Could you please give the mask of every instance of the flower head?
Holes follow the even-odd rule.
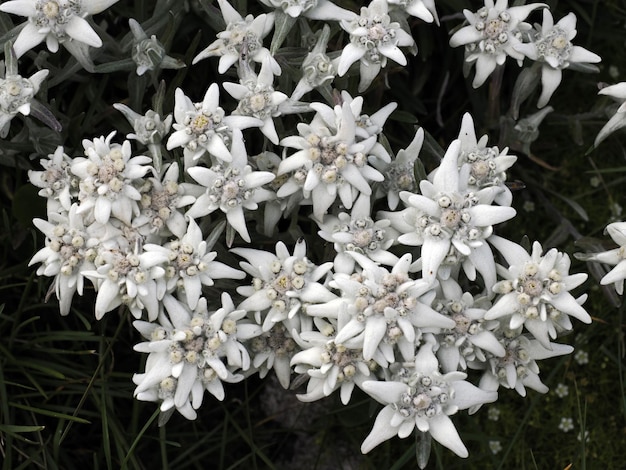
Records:
[[[545,106],[560,83],[563,69],[572,68],[577,64],[587,64],[601,62],[600,56],[581,47],[573,45],[571,41],[576,35],[576,17],[574,13],[569,13],[555,24],[551,12],[547,8],[543,10],[543,23],[540,29],[534,34],[531,42],[515,46],[515,49],[531,59],[542,63],[541,72],[542,92],[537,105],[540,109]]]
[[[214,159],[223,162],[232,162],[232,156],[229,150],[233,136],[233,129],[244,129],[249,127],[262,125],[262,121],[252,117],[244,116],[225,116],[225,112],[219,105],[219,86],[214,82],[207,90],[202,103],[193,103],[180,88],[176,88],[174,114],[175,122],[173,126],[175,130],[169,138],[166,145],[168,150],[183,146],[186,168],[194,166],[201,157],[207,153]]]
[[[521,31],[531,27],[523,21],[533,10],[548,6],[541,3],[532,3],[527,5],[508,7],[508,0],[485,0],[484,6],[474,13],[468,10],[463,12],[469,24],[456,31],[449,40],[452,47],[465,46],[466,54],[465,61],[471,64],[476,64],[476,71],[472,86],[477,89],[495,69],[497,65],[503,65],[508,55],[521,62],[524,55],[515,48],[521,44]]]
[[[100,13],[115,3],[119,0],[11,0],[0,4],[0,11],[28,17],[28,22],[21,30],[14,44],[15,51],[19,59],[26,52],[44,41],[51,52],[57,52],[60,43],[87,69],[94,67],[88,54],[88,46],[95,47],[101,47],[103,42],[86,19],[89,15]]]
[[[17,60],[7,59],[6,71],[4,64],[0,64],[0,138],[4,137],[8,134],[10,121],[19,113],[25,116],[29,115],[31,110],[31,104],[41,85],[48,74],[48,70],[40,70],[34,74],[29,78],[25,78],[18,74],[17,67]],[[13,54],[13,49],[7,44],[4,51]]]
[[[485,319],[509,318],[509,328],[515,330],[523,325],[544,347],[549,348],[549,337],[555,339],[558,331],[569,331],[572,327],[568,316],[572,316],[586,323],[591,323],[591,318],[581,305],[585,298],[575,299],[569,291],[583,283],[587,278],[587,273],[569,274],[570,260],[568,255],[552,249],[542,256],[542,247],[538,242],[534,242],[531,254],[518,245],[502,238],[495,236],[489,240],[503,255],[509,264],[508,272],[503,273],[506,278],[493,286],[493,291],[501,295],[485,315]]]
[[[460,410],[495,401],[498,393],[484,391],[465,381],[466,374],[459,372],[440,373],[437,360],[428,342],[420,347],[414,361],[414,365],[402,368],[391,381],[365,381],[361,387],[374,398],[385,405],[376,418],[373,428],[362,444],[361,449],[363,453],[367,453],[381,443],[397,434],[401,438],[407,438],[415,428],[422,432],[427,432],[438,442],[451,450],[461,457],[468,457],[468,452],[460,438],[449,416]]]
[[[134,325],[148,341],[136,345],[135,350],[149,354],[144,373],[134,375],[133,380],[137,385],[135,396],[140,400],[161,402],[160,408],[162,412],[174,408],[188,419],[196,419],[196,410],[201,406],[205,389],[219,400],[224,400],[224,390],[222,382],[234,383],[243,380],[243,375],[234,372],[238,369],[245,371],[250,367],[249,355],[241,342],[256,334],[254,326],[241,321],[245,316],[245,311],[235,309],[231,299],[227,292],[221,295],[222,307],[215,311],[209,310],[206,299],[202,298],[196,309],[192,311],[169,295],[162,300],[169,317],[162,311],[156,322],[134,321]]]
[[[361,78],[358,89],[360,93],[367,89],[382,68],[386,66],[388,58],[403,66],[407,64],[406,58],[398,47],[414,45],[414,41],[411,35],[402,29],[399,23],[392,22],[388,14],[388,4],[386,0],[373,0],[368,7],[362,7],[360,15],[354,19],[341,21],[341,27],[350,34],[350,42],[343,50],[337,66],[339,76],[345,75],[351,65],[360,60],[360,74]]]
[[[220,56],[218,70],[222,75],[233,65],[241,61],[253,61],[260,63],[267,57],[270,62],[273,75],[280,75],[282,70],[267,48],[263,47],[262,42],[274,25],[274,13],[262,14],[255,17],[249,14],[244,18],[225,0],[218,0],[221,11],[227,26],[226,30],[217,34],[217,39],[193,59],[193,64],[208,57],[215,56]]]
[[[384,213],[392,222],[392,226],[402,233],[397,239],[401,244],[421,246],[421,266],[423,278],[431,282],[438,274],[443,280],[450,276],[451,269],[461,264],[470,279],[474,279],[477,269],[482,275],[487,286],[495,283],[495,263],[490,249],[485,242],[493,233],[493,225],[508,220],[516,214],[512,207],[503,207],[491,205],[500,190],[489,187],[475,192],[468,189],[467,180],[461,177],[458,165],[461,149],[461,141],[455,140],[449,147],[439,167],[431,175],[430,180],[424,180],[420,182],[421,195],[402,191],[400,197],[408,208],[398,213]]]
[[[150,169],[151,158],[146,156],[132,156],[130,142],[125,140],[123,144],[111,143],[116,132],[112,132],[106,138],[102,136],[93,140],[83,139],[83,145],[86,157],[80,157],[74,158],[71,167],[71,172],[80,179],[78,198],[80,202],[79,212],[93,212],[96,221],[102,224],[106,224],[111,216],[130,226],[133,215],[139,214],[138,201],[142,198],[136,186],[138,179],[143,177]]]

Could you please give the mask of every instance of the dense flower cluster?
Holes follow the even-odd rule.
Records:
[[[538,364],[541,359],[571,353],[573,347],[552,342],[573,329],[572,317],[586,324],[592,319],[582,306],[587,296],[572,293],[587,279],[587,274],[572,274],[569,255],[534,241],[531,251],[496,234],[499,225],[516,217],[506,174],[518,159],[505,147],[487,144],[488,136],[477,138],[472,115],[464,114],[458,136],[444,148],[438,165],[427,175],[420,159],[424,148],[434,149],[423,126],[415,129],[407,146],[395,153],[385,133],[396,102],[368,112],[366,98],[349,94],[350,78],[357,76],[359,94],[385,80],[390,60],[402,67],[409,62],[402,49],[417,55],[410,23],[440,23],[434,0],[374,0],[357,13],[325,0],[261,0],[265,13],[238,12],[227,0],[217,0],[224,28],[187,66],[213,57],[219,75],[237,76],[235,81],[205,82],[198,76],[194,87],[177,82],[170,91],[174,104],[168,115],[157,98],[152,109],[133,110],[128,104],[114,104],[134,130],[124,140],[114,131],[106,136],[84,138],[80,152],[61,146],[40,161],[41,170],[30,170],[30,179],[47,201],[47,217],[34,220],[46,243],[31,259],[39,275],[49,276],[63,316],[70,313],[74,294],[83,295],[87,279],[95,290],[95,319],[115,309],[128,310],[143,341],[134,350],[148,355],[144,371],[133,375],[137,399],[157,402],[166,417],[174,411],[195,420],[206,390],[220,401],[226,396],[225,384],[274,371],[284,389],[295,381],[307,388],[298,398],[312,402],[337,392],[347,405],[356,386],[383,406],[361,448],[365,454],[392,436],[406,437],[416,432],[424,439],[434,439],[463,458],[469,454],[451,419],[460,409],[474,412],[497,399],[500,386],[526,394],[526,387],[545,393]],[[477,12],[464,11],[466,22],[450,36],[450,46],[465,46],[465,63],[476,68],[472,86],[479,87],[511,56],[535,75],[516,86],[518,105],[541,83],[538,107],[546,106],[568,68],[590,71],[601,57],[571,43],[576,34],[576,18],[572,12],[556,23],[545,3],[509,7],[507,0],[487,0]],[[63,44],[87,71],[95,67],[89,48],[103,45],[88,19],[118,0],[11,0],[0,5],[0,10],[27,17],[0,81],[0,136],[9,135],[9,123],[19,112],[26,117],[48,71],[40,70],[27,79],[17,73],[16,60],[44,40],[53,54]],[[184,67],[153,34],[153,23],[129,19],[129,62],[138,76],[159,74],[161,69]],[[615,285],[621,295],[626,274],[626,226],[617,221],[606,228],[620,248],[582,257],[616,266],[600,282]],[[596,139],[596,145],[626,123],[624,82],[599,91],[623,103]],[[297,23],[310,41],[296,65],[290,49],[280,47]],[[543,9],[543,24],[534,29],[524,20]],[[205,94],[200,102],[191,99],[199,88]],[[417,460],[423,467],[429,456],[424,450]],[[323,98],[307,98],[314,89]]]

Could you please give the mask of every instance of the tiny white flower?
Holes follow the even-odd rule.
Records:
[[[61,44],[87,69],[93,66],[88,54],[88,46],[95,47],[101,47],[103,42],[86,19],[87,17],[101,12],[115,4],[118,0],[11,0],[0,4],[0,11],[26,17],[28,21],[21,30],[15,42],[14,47],[18,58],[32,48],[45,41],[49,51],[55,53]]]
[[[558,426],[559,427],[557,428],[566,433],[574,429],[573,419],[569,417],[562,417]]]
[[[559,398],[563,398],[567,396],[569,393],[569,389],[567,385],[560,383],[559,383],[555,389],[555,393]]]
[[[484,6],[475,13],[465,9],[463,13],[469,25],[463,27],[454,33],[450,39],[451,47],[465,46],[466,52],[465,61],[471,64],[476,64],[475,76],[472,84],[474,88],[480,87],[497,66],[505,63],[508,55],[522,63],[524,55],[515,48],[521,44],[521,31],[531,27],[523,22],[533,10],[548,6],[541,3],[533,3],[526,5],[508,7],[508,0],[485,0]]]
[[[413,366],[405,376],[391,381],[365,381],[361,387],[374,398],[385,405],[376,418],[373,428],[362,444],[361,451],[366,454],[381,443],[396,435],[402,438],[408,437],[416,427],[420,432],[428,432],[435,440],[461,457],[468,457],[468,452],[449,417],[460,410],[492,402],[497,399],[497,393],[484,391],[465,381],[466,374],[460,372],[440,373],[436,357],[432,351],[432,345],[426,343],[420,347]]]
[[[573,45],[571,41],[576,35],[576,17],[574,13],[569,13],[555,24],[551,12],[546,7],[543,11],[543,23],[541,27],[532,37],[532,42],[515,46],[515,49],[531,59],[541,63],[541,74],[542,92],[537,104],[539,108],[544,107],[548,102],[561,81],[562,70],[568,68],[575,68],[576,64],[584,64],[597,63],[601,61],[600,56],[581,47]]]
[[[583,350],[578,350],[574,356],[574,360],[580,365],[585,365],[589,363],[589,353]]]
[[[343,77],[353,63],[360,61],[360,81],[358,91],[362,92],[367,89],[382,68],[386,66],[388,58],[402,65],[407,65],[407,60],[398,47],[414,45],[414,41],[411,35],[402,29],[399,23],[392,22],[388,14],[388,4],[386,0],[372,0],[368,7],[361,7],[360,16],[350,20],[342,20],[339,25],[350,34],[350,42],[343,50],[337,65],[338,75]]]
[[[501,442],[496,440],[490,440],[488,444],[489,444],[490,451],[495,455],[502,451],[503,448]]]
[[[500,409],[494,406],[490,406],[488,410],[487,415],[488,419],[492,421],[498,421],[501,413]]]

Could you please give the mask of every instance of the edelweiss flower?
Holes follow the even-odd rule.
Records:
[[[127,139],[136,140],[142,144],[148,146],[151,144],[160,144],[163,138],[169,133],[172,122],[172,115],[167,115],[163,121],[161,116],[152,110],[148,110],[144,116],[134,111],[124,104],[116,103],[112,106],[122,113],[126,118],[133,128],[134,132],[127,135]]]
[[[291,381],[291,369],[290,362],[292,358],[300,349],[297,344],[287,330],[283,323],[275,323],[269,331],[265,331],[251,339],[248,344],[248,348],[251,354],[252,365],[256,369],[258,369],[260,378],[264,378],[269,371],[273,369],[281,385],[284,389],[288,389]]]
[[[122,113],[126,118],[133,128],[134,132],[127,134],[126,139],[136,140],[147,147],[152,157],[155,172],[160,175],[162,171],[162,151],[161,144],[164,137],[169,133],[172,122],[172,115],[168,115],[163,121],[158,113],[152,110],[148,110],[145,115],[140,115],[125,105],[116,102],[113,107]]]
[[[526,396],[526,387],[545,394],[549,389],[539,378],[539,368],[536,362],[538,360],[569,354],[574,350],[572,346],[549,342],[545,347],[537,340],[531,340],[525,336],[521,335],[522,328],[511,329],[506,325],[495,332],[505,350],[505,355],[501,357],[490,357],[487,362],[475,363],[471,367],[481,369],[487,367],[479,382],[479,387],[483,390],[496,392],[500,385],[510,389],[514,389],[522,396]]]
[[[134,393],[139,400],[150,401],[161,401],[160,409],[163,413],[175,407],[186,419],[196,419],[196,410],[201,406],[205,389],[219,400],[224,400],[223,382],[234,383],[243,380],[244,375],[232,373],[237,369],[247,370],[250,364],[248,353],[240,341],[258,334],[258,326],[241,323],[246,311],[235,309],[228,293],[223,293],[221,299],[222,307],[216,311],[208,311],[206,299],[202,298],[195,310],[191,311],[173,297],[166,295],[163,302],[170,319],[162,311],[157,322],[136,321],[132,323],[148,341],[135,346],[135,350],[149,354],[144,373],[134,375],[133,380],[137,387]]]
[[[341,297],[324,304],[312,305],[306,310],[309,315],[340,319],[340,327],[334,341],[339,345],[357,337],[365,360],[374,360],[383,367],[400,359],[396,356],[395,347],[399,350],[402,360],[412,360],[423,329],[453,328],[456,322],[435,312],[430,306],[435,294],[430,283],[423,280],[413,280],[407,275],[411,262],[410,253],[403,255],[390,271],[378,265],[364,256],[354,252],[349,252],[364,269],[360,273],[348,274],[336,273],[329,285],[341,291]]]
[[[80,178],[78,198],[80,202],[79,213],[93,213],[96,221],[102,224],[106,224],[111,216],[130,226],[133,215],[139,213],[138,202],[142,197],[136,187],[137,181],[153,168],[147,165],[151,162],[151,158],[146,156],[132,156],[130,142],[125,140],[122,145],[110,142],[117,132],[114,131],[106,137],[97,138],[92,141],[85,138],[82,142],[87,158],[81,157],[74,158],[71,167],[72,173]]]
[[[276,253],[249,248],[233,248],[232,252],[245,258],[248,262],[240,262],[241,268],[253,277],[252,286],[238,286],[237,292],[247,298],[237,307],[255,313],[256,322],[263,325],[263,331],[268,331],[277,323],[288,320],[289,331],[294,327],[300,327],[298,315],[303,308],[309,309],[310,304],[327,302],[337,297],[318,281],[330,271],[333,263],[329,262],[317,266],[310,262],[306,256],[306,242],[300,239],[295,246],[292,256],[283,242],[276,243]]]
[[[411,35],[402,29],[399,23],[392,22],[388,14],[388,4],[386,0],[373,0],[368,7],[361,7],[361,15],[351,20],[344,20],[340,22],[341,27],[350,34],[350,42],[343,50],[337,66],[338,76],[343,76],[354,62],[360,61],[360,73],[361,79],[357,90],[362,93],[370,85],[381,69],[386,66],[388,58],[402,65],[407,65],[407,60],[398,47],[414,45],[414,41]]]
[[[139,202],[140,212],[133,220],[132,225],[146,236],[153,234],[160,236],[168,236],[168,231],[181,239],[187,230],[187,221],[179,209],[194,203],[196,199],[189,191],[191,184],[187,183],[178,184],[179,174],[178,162],[173,162],[168,167],[161,180],[153,177],[148,178],[140,188],[141,198]]]
[[[330,27],[325,24],[318,37],[313,48],[304,59],[301,66],[302,77],[296,86],[291,96],[291,100],[299,100],[305,94],[316,88],[329,85],[334,79],[336,74],[336,70],[331,60],[326,53],[328,42],[330,35]]]
[[[459,159],[460,174],[467,177],[467,188],[471,191],[478,191],[484,188],[497,188],[499,192],[494,198],[494,202],[502,206],[511,206],[512,196],[510,189],[506,186],[506,172],[517,160],[516,156],[507,154],[508,148],[501,150],[496,146],[487,147],[488,136],[486,134],[477,141],[472,116],[466,112],[463,117],[459,137],[461,144]]]
[[[394,159],[389,162],[385,162],[377,160],[372,163],[385,177],[379,188],[379,193],[386,194],[388,207],[392,210],[396,209],[400,200],[399,194],[404,191],[416,192],[418,188],[418,184],[415,177],[415,161],[418,159],[424,139],[424,132],[423,128],[419,128],[409,146],[405,149],[400,150]]]
[[[506,278],[493,286],[493,291],[502,295],[485,315],[485,319],[490,320],[510,316],[509,328],[515,330],[523,325],[544,347],[549,348],[549,337],[555,339],[558,331],[569,331],[572,327],[568,314],[585,323],[591,323],[591,318],[581,305],[587,296],[576,299],[568,292],[583,283],[588,278],[586,273],[569,274],[570,261],[569,257],[553,248],[542,256],[542,246],[535,241],[530,255],[521,246],[500,237],[494,236],[489,240],[502,254],[509,264],[508,271],[503,273]]]
[[[115,3],[119,0],[11,0],[0,4],[0,11],[17,15],[28,17],[28,22],[21,30],[14,44],[15,51],[18,58],[31,49],[45,40],[47,48],[52,52],[57,52],[60,43],[87,69],[93,67],[88,52],[88,46],[101,47],[102,41],[85,18],[91,15],[100,13]]]
[[[309,124],[301,123],[297,126],[300,136],[292,136],[282,139],[281,145],[299,150],[281,162],[278,171],[278,176],[293,171],[297,172],[276,192],[279,198],[301,191],[306,199],[311,197],[313,205],[313,214],[319,221],[338,196],[345,208],[350,209],[359,193],[368,198],[372,192],[369,181],[382,181],[384,176],[368,164],[368,154],[377,141],[375,136],[357,143],[355,118],[348,103],[335,107],[332,116],[325,112],[326,106],[319,103],[314,103],[310,106],[320,114]]]
[[[401,244],[421,246],[421,266],[423,278],[430,282],[439,274],[443,280],[450,277],[451,270],[461,263],[469,279],[475,279],[476,269],[480,272],[488,286],[493,285],[496,278],[494,257],[489,247],[484,241],[492,235],[493,225],[506,221],[516,214],[512,207],[490,206],[499,190],[492,188],[485,188],[476,192],[468,191],[466,182],[460,177],[458,165],[462,142],[455,140],[446,151],[439,168],[435,170],[432,181],[424,180],[420,182],[421,195],[401,191],[400,197],[408,208],[398,213],[380,213],[392,221],[392,226],[402,233],[397,239]]]
[[[416,427],[420,432],[428,432],[435,440],[461,457],[468,457],[468,452],[449,417],[460,410],[487,403],[495,402],[498,393],[484,391],[464,380],[467,375],[461,372],[450,372],[442,375],[439,371],[439,365],[429,342],[420,347],[415,359],[414,366],[404,368],[401,374],[392,381],[366,381],[361,385],[366,392],[385,406],[377,416],[372,430],[362,444],[361,451],[366,454],[379,444],[397,435],[401,438],[407,438]]]
[[[4,138],[9,132],[10,121],[19,113],[25,116],[29,115],[31,111],[31,104],[34,100],[34,96],[37,94],[42,83],[48,74],[48,70],[40,70],[34,74],[29,78],[24,78],[18,74],[17,65],[17,59],[13,60],[9,57],[6,57],[6,71],[4,63],[0,63],[0,138]],[[5,52],[13,53],[9,44],[5,48]],[[5,4],[0,5],[0,11]]]
[[[160,69],[178,69],[186,66],[183,61],[167,56],[165,48],[154,34],[149,38],[138,22],[131,17],[129,20],[129,26],[134,38],[132,49],[132,58],[137,66],[136,73],[140,76],[149,71]]]
[[[317,221],[318,225],[321,229],[318,233],[321,238],[334,243],[334,248],[337,253],[334,260],[334,271],[349,274],[354,273],[355,259],[347,253],[356,252],[365,255],[376,262],[391,266],[396,264],[398,257],[386,250],[394,243],[397,233],[390,225],[390,221],[385,219],[374,221],[369,215],[369,203],[366,208],[358,199],[350,214],[342,212],[337,215],[326,215],[321,222]]]
[[[475,300],[471,293],[463,291],[457,282],[452,279],[440,282],[443,298],[436,298],[432,305],[435,311],[452,319],[455,323],[455,327],[443,330],[435,336],[439,345],[436,354],[444,372],[451,372],[459,369],[466,370],[468,361],[486,362],[485,352],[497,357],[503,357],[506,352],[492,331],[500,325],[498,321],[485,321],[484,316],[490,304],[485,298]],[[482,300],[485,305],[480,305]]]
[[[219,105],[219,86],[214,82],[207,90],[202,103],[193,103],[180,88],[176,88],[174,115],[176,121],[173,125],[175,130],[169,138],[165,147],[169,150],[179,147],[183,147],[186,169],[192,167],[206,152],[220,161],[229,162],[233,159],[228,148],[231,144],[233,128],[242,129],[263,125],[262,121],[252,117],[244,116],[225,116],[225,112]]]
[[[229,225],[247,242],[251,241],[245,222],[244,209],[251,210],[256,210],[259,202],[267,200],[273,196],[272,192],[260,187],[274,179],[274,174],[269,172],[253,171],[250,165],[244,164],[248,161],[240,130],[234,129],[234,138],[232,146],[233,162],[225,165],[217,164],[210,168],[198,167],[189,167],[188,172],[191,177],[206,189],[204,193],[198,197],[186,214],[188,217],[195,218],[202,217],[219,209],[225,214]]]
[[[215,260],[218,252],[207,252],[207,243],[203,238],[202,232],[194,219],[190,219],[186,232],[180,239],[169,242],[163,246],[151,244],[146,244],[143,249],[147,252],[154,252],[166,256],[168,260],[164,265],[168,294],[178,290],[178,297],[185,299],[190,309],[195,309],[202,294],[202,286],[212,286],[215,279],[241,279],[245,278],[245,273]]]
[[[534,3],[520,6],[508,7],[508,0],[496,0],[495,5],[493,0],[485,0],[485,6],[480,8],[475,14],[468,10],[463,11],[464,15],[469,23],[453,34],[450,40],[450,47],[465,46],[466,52],[465,61],[471,64],[476,63],[476,69],[473,87],[478,88],[495,69],[497,65],[503,65],[508,55],[521,62],[525,56],[515,48],[521,44],[521,31],[531,27],[523,21],[533,10],[548,6],[541,3]]]
[[[597,136],[594,142],[594,146],[596,147],[613,132],[626,126],[626,82],[623,82],[602,88],[598,93],[602,95],[606,95],[618,102],[619,104],[615,113],[603,127]]]
[[[301,401],[310,402],[318,400],[333,393],[336,389],[340,388],[340,397],[343,404],[347,406],[355,385],[361,388],[364,381],[370,379],[372,369],[376,367],[376,362],[365,360],[358,340],[349,340],[341,344],[336,343],[333,337],[336,329],[333,325],[317,318],[316,322],[321,331],[305,331],[295,337],[303,350],[292,357],[291,364],[295,366],[295,372],[308,375],[307,393],[297,395]]]
[[[563,69],[582,64],[596,63],[601,61],[600,56],[581,47],[573,45],[571,41],[576,35],[576,17],[574,13],[570,13],[555,24],[551,12],[547,8],[543,10],[543,23],[541,27],[532,37],[532,42],[515,46],[515,49],[531,59],[541,63],[541,74],[542,92],[537,104],[540,109],[545,106],[560,83]]]
[[[250,116],[259,120],[261,132],[274,144],[278,144],[279,140],[273,121],[273,117],[305,111],[309,111],[308,105],[294,103],[283,93],[274,90],[273,85],[274,76],[271,72],[269,58],[264,58],[258,76],[250,71],[242,77],[240,84],[227,82],[223,83],[224,89],[234,98],[239,101],[237,108],[232,115]]]
[[[30,182],[37,187],[42,188],[38,193],[41,196],[47,198],[47,203],[48,213],[59,212],[58,207],[59,205],[63,211],[69,211],[72,204],[72,200],[76,195],[79,182],[77,177],[71,173],[70,168],[73,160],[66,154],[62,146],[58,146],[53,154],[48,155],[48,159],[40,159],[40,163],[45,171],[39,171],[29,170],[28,174]]]
[[[227,27],[225,31],[217,33],[217,39],[193,59],[192,65],[210,56],[220,56],[218,71],[221,74],[225,73],[232,65],[237,63],[241,60],[248,61],[252,60],[258,63],[262,62],[265,58],[269,59],[273,75],[281,75],[280,67],[267,48],[262,46],[262,41],[272,28],[274,24],[274,14],[262,14],[256,17],[249,15],[244,18],[225,0],[217,0]]]
[[[157,318],[159,310],[159,302],[165,294],[165,283],[162,279],[165,273],[163,266],[167,259],[167,254],[160,252],[140,250],[136,248],[129,253],[115,248],[104,248],[99,249],[97,255],[93,261],[96,269],[91,271],[84,271],[84,275],[91,279],[97,291],[95,306],[95,316],[98,321],[108,312],[121,305],[127,305],[132,314],[136,318],[140,318],[144,309],[147,311],[149,320],[153,321]]]
[[[54,276],[53,289],[59,301],[61,315],[68,315],[74,293],[83,294],[85,272],[94,269],[94,261],[100,241],[98,234],[85,227],[82,218],[77,212],[78,206],[74,203],[68,211],[48,212],[49,221],[37,218],[33,219],[33,223],[46,237],[46,246],[38,251],[29,262],[29,266],[36,263],[43,263],[37,270],[37,275]]]
[[[615,267],[601,279],[600,284],[605,285],[614,284],[614,288],[619,295],[622,295],[624,290],[624,279],[626,279],[626,222],[616,222],[608,225],[605,229],[605,233],[608,234],[619,247],[604,252],[584,254],[580,253],[575,254],[576,258],[588,261],[595,261],[608,264]]]

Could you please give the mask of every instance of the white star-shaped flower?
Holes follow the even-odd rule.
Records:
[[[576,64],[586,64],[597,63],[601,61],[601,57],[579,46],[573,45],[571,42],[576,35],[576,17],[574,13],[569,13],[555,24],[551,12],[547,8],[543,10],[543,22],[540,29],[533,35],[532,42],[515,46],[515,49],[531,59],[541,63],[541,75],[542,91],[537,104],[539,108],[545,107],[561,81],[563,68],[575,68]]]
[[[485,319],[490,320],[504,317],[509,318],[509,328],[515,330],[523,325],[544,347],[549,348],[549,337],[554,339],[559,331],[570,331],[572,326],[568,316],[572,316],[585,323],[591,323],[591,318],[581,305],[586,296],[576,300],[569,291],[582,284],[588,278],[586,273],[569,274],[570,262],[569,256],[553,248],[543,255],[541,244],[534,242],[531,255],[522,247],[501,237],[494,236],[488,241],[500,251],[509,264],[508,271],[503,272],[504,279],[493,286],[493,291],[501,295],[485,315]]]
[[[523,22],[533,10],[548,6],[540,3],[508,7],[508,0],[485,0],[484,6],[475,13],[468,10],[463,11],[465,17],[469,23],[454,33],[450,39],[451,47],[465,46],[466,50],[465,62],[477,64],[473,85],[474,89],[480,87],[497,66],[505,63],[508,55],[522,63],[524,55],[515,48],[521,44],[520,31],[529,28],[529,25]]]
[[[367,89],[382,68],[386,66],[388,58],[401,65],[407,65],[407,60],[398,47],[409,46],[415,44],[412,36],[401,28],[400,23],[392,22],[388,14],[388,4],[386,0],[373,0],[368,7],[362,7],[360,15],[351,20],[342,20],[339,25],[350,34],[350,43],[345,46],[338,61],[337,68],[339,76],[344,76],[353,63],[360,61],[360,81],[358,89],[360,93]]]
[[[428,432],[435,440],[461,457],[467,457],[468,453],[450,417],[458,411],[482,404],[494,402],[497,398],[497,392],[484,391],[464,380],[467,374],[459,372],[440,373],[438,361],[433,352],[431,344],[426,343],[420,347],[413,365],[402,376],[390,381],[366,381],[361,385],[365,391],[379,402],[385,405],[376,418],[373,428],[362,444],[361,451],[366,454],[379,444],[397,435],[401,438],[407,438],[416,428],[422,432]]]
[[[102,47],[102,41],[85,17],[99,13],[115,4],[118,0],[11,0],[0,4],[0,11],[26,17],[28,21],[21,30],[14,44],[15,51],[18,58],[26,52],[44,41],[49,51],[56,53],[61,43],[87,70],[93,67],[88,51],[88,46],[95,47]]]

